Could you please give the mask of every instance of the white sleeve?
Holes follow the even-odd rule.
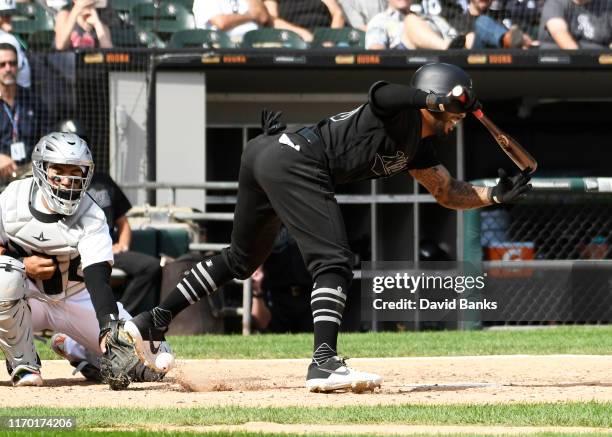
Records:
[[[29,88],[31,85],[31,72],[29,62],[23,50],[18,50],[19,58],[19,68],[16,80],[17,80],[18,85],[25,88]]]
[[[103,218],[85,228],[85,233],[79,242],[77,246],[81,259],[81,265],[83,269],[91,265],[102,262],[109,262],[112,266],[113,262],[112,241],[106,221]]]
[[[212,2],[209,0],[195,0],[193,4],[193,12],[195,23],[196,28],[210,28],[209,20],[213,17],[222,13],[221,9],[219,7],[219,1]]]
[[[374,45],[382,45],[389,48],[389,39],[385,25],[385,14],[378,14],[372,18],[368,24],[365,39],[366,40],[365,44],[367,49],[371,48]]]
[[[364,16],[357,8],[355,3],[349,0],[340,0],[339,2],[343,10],[344,14],[348,21],[351,27],[355,28],[359,28],[363,26],[368,26]]]

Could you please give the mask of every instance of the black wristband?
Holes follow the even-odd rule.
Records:
[[[257,292],[253,291],[252,293],[252,297],[255,298],[263,298],[264,296],[264,292],[262,291]]]
[[[100,316],[99,320],[100,331],[99,336],[99,340],[103,338],[111,329],[113,325],[118,323],[118,317],[113,314],[109,314]]]

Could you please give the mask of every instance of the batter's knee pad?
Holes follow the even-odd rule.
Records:
[[[13,369],[20,365],[29,365],[35,367],[40,367],[33,341],[32,329],[31,312],[26,300],[27,280],[23,263],[9,256],[0,256],[0,340],[0,346]]]

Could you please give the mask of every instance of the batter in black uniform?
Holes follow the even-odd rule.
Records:
[[[472,90],[472,80],[461,68],[447,64],[427,64],[415,73],[410,86],[377,82],[370,88],[368,101],[363,105],[293,132],[285,132],[277,114],[264,113],[264,134],[250,141],[242,156],[236,209],[230,247],[218,255],[203,260],[182,280],[164,302],[150,312],[142,313],[133,320],[144,337],[161,335],[176,314],[233,278],[247,278],[268,257],[282,221],[296,241],[314,281],[311,302],[314,325],[314,354],[308,370],[306,386],[312,391],[327,391],[350,388],[357,391],[381,386],[382,377],[348,368],[335,350],[349,283],[352,279],[351,254],[340,209],[334,195],[336,185],[408,172],[429,190],[441,205],[457,209],[477,208],[497,202],[510,202],[523,194],[530,188],[528,175],[521,173],[511,178],[500,172],[499,184],[493,188],[479,187],[453,179],[436,158],[435,147],[439,137],[447,135],[467,113],[481,107]],[[460,84],[464,90],[462,98],[452,97],[450,90]]]

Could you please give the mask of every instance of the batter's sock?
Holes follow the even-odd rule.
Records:
[[[333,273],[325,273],[317,277],[313,289],[311,296],[311,307],[313,316],[314,330],[314,349],[312,363],[318,365],[322,363],[331,357],[336,355],[337,341],[338,334],[341,323],[346,301],[346,291],[347,281],[340,275]]]
[[[212,294],[221,286],[233,278],[233,276],[221,255],[215,255],[196,264],[183,278],[161,303],[158,307],[154,308],[151,312],[156,327],[168,326],[171,320],[183,310],[189,306],[199,301],[202,297]]]

